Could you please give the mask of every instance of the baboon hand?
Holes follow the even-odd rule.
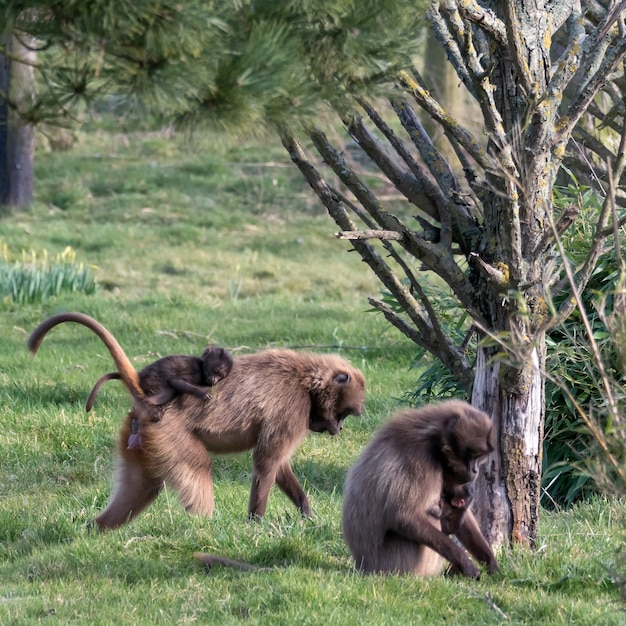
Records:
[[[464,575],[470,578],[476,579],[476,580],[480,579],[480,571],[478,567],[468,557],[461,562],[462,567],[462,571]]]

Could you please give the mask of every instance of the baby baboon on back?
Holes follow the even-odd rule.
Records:
[[[181,355],[171,355],[163,357],[139,371],[140,386],[145,394],[145,400],[155,406],[166,404],[173,399],[175,395],[188,393],[206,401],[211,398],[210,388],[229,374],[232,367],[233,360],[231,355],[226,349],[216,346],[210,346],[205,349],[200,357]],[[96,383],[89,395],[86,405],[86,410],[90,412],[101,385],[108,380],[120,380],[121,376],[117,371],[103,375]],[[155,415],[156,422],[159,416]]]

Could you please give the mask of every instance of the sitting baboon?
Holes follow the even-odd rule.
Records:
[[[397,413],[377,433],[348,472],[345,484],[343,511],[343,534],[359,570],[363,572],[407,573],[420,576],[440,573],[446,558],[460,572],[475,579],[480,571],[461,547],[447,535],[453,532],[467,549],[481,562],[486,563],[489,571],[498,570],[495,558],[466,502],[480,465],[494,448],[492,423],[488,415],[461,401],[452,400],[419,409],[406,409]]]

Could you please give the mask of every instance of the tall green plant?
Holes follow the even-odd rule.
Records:
[[[546,491],[553,503],[568,504],[598,488],[605,492],[620,494],[626,492],[626,475],[619,467],[626,468],[626,431],[621,416],[625,393],[623,382],[626,336],[624,322],[625,282],[620,241],[616,231],[613,246],[602,255],[584,292],[573,292],[578,304],[572,315],[548,335],[549,351],[546,366],[549,375],[546,386],[546,444],[544,448],[544,485],[551,487]],[[603,205],[595,192],[580,184],[570,171],[571,182],[567,187],[556,189],[554,202],[560,209],[573,211],[581,216],[576,225],[559,243],[559,253],[567,259],[565,280],[573,281],[570,267],[576,268],[584,257],[595,236],[594,222]]]
[[[76,260],[76,252],[69,246],[62,252],[51,258],[45,249],[40,258],[35,251],[26,252],[22,251],[21,258],[12,262],[7,244],[2,244],[1,248],[2,254],[0,261],[0,299],[5,302],[11,302],[21,304],[40,302],[64,292],[82,292],[88,294],[92,294],[96,291],[97,283],[92,267],[87,267]]]

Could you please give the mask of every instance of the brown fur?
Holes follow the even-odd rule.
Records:
[[[306,495],[292,471],[290,458],[309,430],[338,434],[347,415],[359,415],[363,410],[365,383],[362,373],[339,356],[295,352],[287,350],[270,350],[234,359],[231,372],[215,389],[210,404],[188,394],[176,396],[163,409],[163,418],[157,422],[151,421],[153,409],[139,396],[119,432],[117,485],[107,507],[94,521],[102,529],[120,526],[137,515],[155,499],[165,483],[177,491],[182,505],[191,513],[212,516],[214,505],[211,459],[209,453],[233,453],[253,449],[253,473],[249,509],[250,516],[262,516],[265,511],[270,489],[275,482],[304,515],[310,515],[310,508]],[[63,321],[78,321],[95,332],[110,350],[122,380],[128,386],[135,383],[140,391],[139,377],[120,347],[97,321],[78,314],[63,314],[43,323],[32,335],[28,345],[36,350],[48,329]],[[127,447],[135,419],[140,423],[143,442],[142,449]]]
[[[494,448],[492,423],[489,416],[464,402],[454,400],[422,408],[402,410],[380,429],[349,471],[345,482],[343,513],[343,534],[359,570],[365,573],[375,572],[404,573],[421,576],[438,574],[443,568],[445,559],[466,576],[477,578],[480,572],[462,547],[448,536],[451,531],[479,561],[486,563],[489,571],[497,570],[497,563],[470,510],[454,511],[454,487],[473,483],[477,476],[480,464]],[[467,499],[468,491],[461,488],[461,499]]]
[[[139,373],[140,385],[146,396],[146,401],[156,406],[170,402],[175,395],[185,393],[191,394],[206,401],[211,397],[210,388],[227,376],[232,368],[232,357],[228,351],[218,346],[210,346],[205,349],[200,357],[181,355],[172,355],[166,356],[143,368]],[[98,380],[89,395],[86,405],[87,413],[91,410],[97,394],[102,384],[108,380],[121,379],[121,375],[115,372],[106,374]]]
[[[460,530],[465,514],[472,502],[475,481],[472,482],[460,485],[456,484],[447,487],[444,485],[443,491],[441,497],[439,510],[434,510],[433,515],[441,520],[442,532],[448,535],[455,535]]]

